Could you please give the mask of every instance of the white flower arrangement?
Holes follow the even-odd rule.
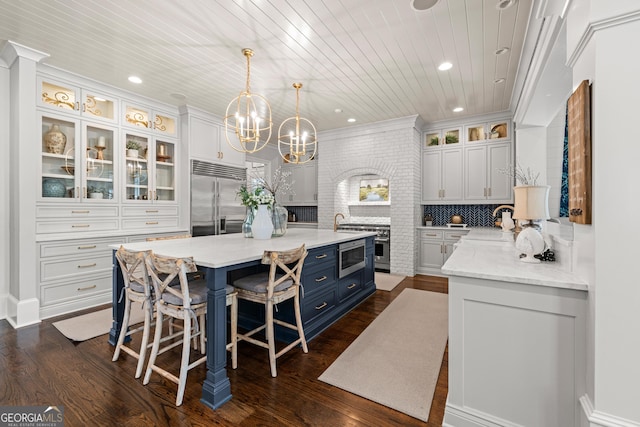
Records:
[[[511,164],[506,168],[497,170],[501,173],[515,178],[516,182],[524,186],[533,186],[537,185],[537,181],[541,173],[535,173],[527,166],[526,172],[518,161],[515,166]]]

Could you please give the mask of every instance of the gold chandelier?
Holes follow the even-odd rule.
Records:
[[[299,110],[299,91],[302,86],[302,83],[294,83],[293,86],[296,90],[296,115],[283,121],[278,130],[278,148],[281,156],[286,163],[302,164],[314,159],[317,149],[316,129],[312,122],[305,118],[300,117]]]
[[[246,89],[240,93],[241,94],[229,103],[224,119],[226,141],[234,150],[246,153],[254,153],[265,147],[271,137],[272,127],[271,107],[266,99],[262,96],[258,94],[252,94],[250,90],[250,58],[254,55],[251,49],[246,48],[241,51],[247,59],[247,70]]]

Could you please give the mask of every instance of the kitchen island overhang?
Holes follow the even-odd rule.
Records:
[[[204,271],[208,289],[207,302],[208,306],[207,325],[207,374],[203,386],[202,403],[215,409],[231,399],[230,385],[226,370],[226,327],[227,323],[226,290],[230,275],[241,274],[245,270],[259,267],[264,250],[282,251],[305,245],[309,252],[303,268],[302,285],[309,283],[301,300],[305,332],[309,340],[336,321],[375,292],[374,273],[374,232],[336,232],[326,229],[291,229],[285,236],[266,240],[246,239],[240,234],[195,237],[187,239],[175,239],[121,244],[126,249],[134,251],[150,250],[159,255],[171,257],[192,257],[200,270]],[[365,259],[364,268],[343,278],[338,278],[338,247],[341,243],[365,239]],[[113,274],[113,322],[108,341],[113,345],[117,342],[125,303],[118,302],[123,286],[122,274],[114,253],[121,245],[110,245],[114,251]]]

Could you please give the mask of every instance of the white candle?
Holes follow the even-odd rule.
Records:
[[[96,147],[106,147],[106,141],[104,136],[100,136],[98,139]]]

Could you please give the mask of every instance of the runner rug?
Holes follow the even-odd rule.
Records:
[[[391,303],[333,363],[319,378],[322,381],[427,422],[448,336],[448,296],[444,294],[406,288]]]
[[[52,325],[68,338],[74,341],[83,341],[108,333],[112,326],[112,308],[105,309],[55,322]],[[131,316],[130,324],[133,325],[144,321],[144,317],[143,312],[139,303],[132,303]]]

